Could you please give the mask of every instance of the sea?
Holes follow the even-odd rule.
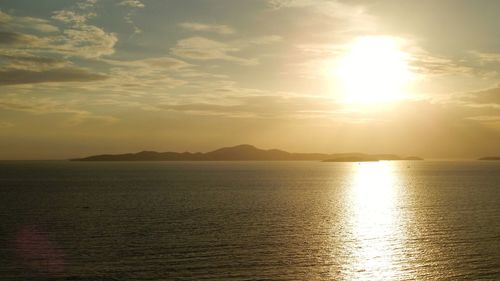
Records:
[[[500,161],[389,161],[354,163],[327,163],[311,161],[279,162],[81,162],[59,161],[0,161],[0,280],[70,280],[74,281],[127,280],[454,280],[500,280]]]

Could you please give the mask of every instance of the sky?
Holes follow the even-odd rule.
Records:
[[[54,1],[2,0],[0,4],[0,159],[62,159],[105,153],[135,152],[144,150],[167,151],[210,151],[220,147],[248,143],[264,149],[278,148],[293,152],[355,152],[415,155],[427,158],[473,158],[500,154],[500,1],[478,0],[443,0],[439,1],[373,0],[261,0],[245,1],[223,0],[82,0]]]

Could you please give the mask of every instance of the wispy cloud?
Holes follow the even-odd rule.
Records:
[[[489,122],[494,123],[500,123],[500,115],[495,115],[497,116],[481,116],[467,117],[466,119],[472,120],[489,123]]]
[[[137,0],[124,0],[118,3],[120,4],[117,5],[124,6],[125,6],[133,8],[144,8],[145,6],[141,1]]]
[[[60,124],[64,126],[76,126],[89,121],[94,121],[94,124],[109,125],[118,122],[118,118],[108,115],[97,114],[87,110],[80,109],[73,105],[60,101],[58,101],[52,98],[38,98],[22,99],[14,97],[0,97],[0,109],[14,111],[18,111],[36,115],[57,114],[67,114],[68,117],[61,120]]]
[[[0,121],[0,128],[4,129],[14,127],[14,124],[10,122],[2,121]]]
[[[32,29],[40,32],[47,33],[55,32],[59,31],[58,27],[51,24],[49,20],[39,18],[31,17],[14,17],[9,15],[5,13],[0,10],[0,25],[4,25],[5,27],[12,28],[17,28]]]
[[[500,108],[500,84],[496,87],[483,90],[467,93],[461,96],[461,99],[466,102],[469,103],[475,104],[490,105],[496,106]]]
[[[101,28],[87,23],[88,19],[95,15],[90,12],[79,13],[78,11],[65,10],[55,11],[52,17],[55,20],[67,25],[60,33],[58,28],[53,30],[51,25],[46,23],[47,21],[26,17],[21,18],[10,16],[10,21],[17,24],[10,26],[14,28],[21,27],[16,25],[25,22],[34,29],[42,29],[47,32],[54,33],[43,36],[39,36],[27,33],[8,30],[0,31],[0,47],[5,46],[9,47],[8,52],[18,51],[36,53],[50,53],[58,55],[70,56],[86,58],[98,58],[107,55],[113,54],[115,45],[118,41],[118,36],[114,33],[107,32]],[[6,48],[0,51],[5,54]]]
[[[364,6],[342,1],[333,0],[268,0],[269,7],[277,12],[285,11],[289,9],[295,10],[299,10],[302,15],[311,15],[306,26],[314,26],[318,27],[315,33],[326,31],[333,31],[326,28],[329,26],[335,27],[334,32],[349,33],[364,32],[368,32],[376,30],[378,26],[374,17],[367,12]]]
[[[492,52],[487,52],[471,51],[470,53],[480,60],[481,63],[500,63],[500,53]]]
[[[95,13],[84,13],[84,14],[69,10],[60,10],[54,12],[52,18],[54,19],[68,24],[81,25],[86,23],[88,19],[95,16]]]
[[[254,45],[266,45],[276,43],[281,41],[284,39],[280,36],[276,35],[267,35],[269,36],[264,36],[256,37],[240,40],[234,42],[243,46]]]
[[[11,16],[7,14],[0,10],[0,24],[3,24],[11,20]]]
[[[473,68],[460,62],[458,62],[450,58],[434,55],[420,48],[416,48],[410,53],[411,55],[409,61],[414,71],[426,75],[439,75],[462,74],[471,74],[474,72]]]
[[[222,116],[237,118],[268,118],[272,119],[291,118],[301,119],[314,118],[326,118],[331,117],[335,114],[334,109],[338,107],[329,99],[313,97],[299,96],[260,95],[254,96],[241,96],[237,98],[208,102],[173,104],[161,104],[157,106],[163,109],[171,111],[177,111],[189,114],[201,115]]]
[[[240,49],[225,43],[198,36],[184,39],[177,42],[176,46],[170,50],[173,54],[184,58],[198,60],[224,60],[233,62],[244,65],[254,65],[258,63],[255,59],[249,59],[232,55],[231,53],[234,53],[240,51]]]
[[[48,20],[31,17],[19,17],[14,21],[13,25],[28,28],[30,28],[41,32],[48,33],[58,32],[59,28],[51,24]]]
[[[105,59],[101,60],[112,65],[127,67],[135,68],[135,69],[139,68],[143,68],[165,70],[179,70],[185,68],[191,67],[192,65],[184,61],[175,58],[169,57],[154,57],[150,58],[136,60],[129,60],[125,61],[121,60],[115,60]]]
[[[172,48],[170,50],[172,54],[183,58],[195,60],[220,60],[232,62],[243,65],[255,65],[259,64],[259,59],[252,57],[244,57],[236,54],[241,52],[249,47],[261,45],[267,45],[279,42],[282,40],[282,36],[272,35],[267,36],[253,37],[242,39],[238,39],[226,41],[219,41],[200,36],[191,37],[179,40],[176,45]]]
[[[187,30],[193,31],[212,32],[220,34],[231,34],[236,33],[234,29],[226,25],[208,24],[201,23],[195,22],[184,22],[179,24],[180,27]]]
[[[28,45],[37,43],[41,41],[37,36],[8,31],[0,31],[0,46],[2,45],[13,46],[17,45],[23,47],[25,46],[23,45]]]
[[[134,34],[138,34],[142,32],[142,31],[133,20],[133,17],[135,13],[135,10],[145,8],[145,6],[141,1],[137,0],[125,0],[118,3],[118,6],[122,6],[128,8],[129,10],[126,16],[125,17],[125,21],[132,26],[134,33]]]
[[[114,47],[118,40],[116,33],[109,33],[96,26],[90,25],[83,25],[78,28],[64,30],[64,35],[59,37],[53,38],[52,39],[47,47],[52,50],[63,52],[69,55],[80,56],[86,58],[96,58],[107,55],[112,55],[115,51]]]
[[[324,1],[304,0],[267,0],[268,4],[272,9],[276,9],[276,10],[284,8],[297,7],[305,7],[312,6],[319,3]]]
[[[107,79],[105,75],[89,72],[88,70],[80,68],[56,68],[58,69],[53,69],[38,71],[19,69],[4,69],[0,70],[0,86],[22,84],[44,83],[51,82],[86,82]]]
[[[93,72],[89,69],[75,66],[70,59],[71,57],[96,58],[113,53],[117,39],[114,34],[108,33],[96,26],[87,23],[88,19],[95,15],[89,10],[80,11],[80,9],[91,9],[96,1],[85,1],[83,6],[72,10],[64,10],[56,11],[51,19],[69,25],[60,32],[58,28],[54,29],[50,21],[31,17],[19,17],[2,13],[2,18],[8,18],[8,31],[0,31],[0,86],[27,84],[74,82],[86,82],[102,80],[108,78],[105,74]],[[9,30],[20,29],[25,32],[26,28],[50,34],[41,36]]]
[[[63,59],[50,57],[38,56],[25,52],[0,52],[0,59],[7,61],[3,66],[8,69],[20,69],[36,71],[46,70],[48,69],[66,67],[71,65],[70,61]]]
[[[62,10],[54,12],[52,18],[69,25],[71,27],[64,30],[62,35],[46,38],[47,43],[45,47],[48,51],[60,52],[75,56],[80,56],[86,58],[96,58],[114,53],[114,47],[118,40],[117,34],[108,32],[97,26],[88,23],[89,20],[97,15],[94,11],[96,1],[92,1],[80,2],[76,9]]]

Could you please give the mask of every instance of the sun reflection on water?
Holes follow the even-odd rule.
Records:
[[[394,172],[395,164],[388,161],[359,163],[353,167],[354,176],[352,184],[348,192],[348,197],[350,209],[348,220],[350,230],[351,240],[354,244],[350,255],[349,274],[348,280],[392,280],[401,278],[399,267],[400,263],[396,256],[400,254],[403,241],[403,233],[401,229],[401,220],[398,209],[398,186],[396,173]]]

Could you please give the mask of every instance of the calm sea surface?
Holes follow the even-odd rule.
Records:
[[[330,280],[500,280],[500,162],[431,162],[324,163],[316,162],[138,162],[134,163],[82,162],[0,162],[0,280]]]

